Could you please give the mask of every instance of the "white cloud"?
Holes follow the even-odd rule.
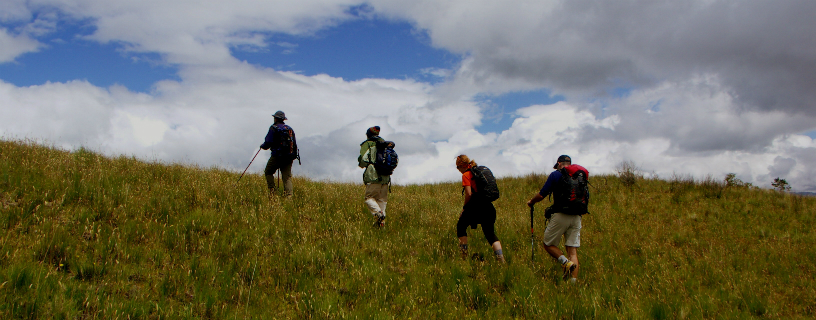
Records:
[[[35,0],[36,4],[55,8],[75,19],[93,19],[97,30],[88,38],[102,42],[126,42],[130,50],[165,54],[170,63],[185,65],[225,63],[232,59],[228,50],[230,46],[249,45],[263,47],[267,46],[261,33],[279,32],[293,34],[308,34],[322,28],[352,18],[347,12],[347,8],[363,3],[359,1],[335,0],[306,0],[274,1],[237,0],[228,2],[216,0],[192,1],[124,0],[115,1],[99,0]]]
[[[366,127],[380,124],[385,138],[395,140],[402,160],[394,179],[400,183],[458,179],[452,157],[464,152],[502,176],[549,171],[557,155],[568,154],[595,173],[610,173],[623,160],[632,160],[646,171],[668,178],[674,173],[721,176],[732,171],[740,178],[767,187],[776,175],[784,175],[795,189],[816,191],[816,145],[810,137],[795,134],[814,129],[816,68],[815,24],[811,16],[816,3],[808,0],[779,3],[743,0],[595,2],[546,0],[508,3],[492,1],[296,0],[286,1],[32,0],[13,0],[0,3],[0,22],[24,23],[17,30],[0,29],[0,64],[42,47],[35,37],[54,31],[57,17],[91,22],[97,30],[87,39],[119,43],[127,50],[155,53],[179,68],[179,81],[160,81],[151,94],[138,94],[121,87],[97,88],[82,80],[21,88],[0,81],[0,127],[6,136],[45,138],[67,148],[82,145],[109,153],[242,169],[263,139],[274,111],[285,110],[301,144],[305,164],[294,172],[317,178],[350,181],[360,180],[355,158]],[[272,45],[294,49],[286,44],[266,43],[270,33],[307,34],[356,18],[348,9],[366,3],[372,6],[363,15],[405,20],[426,32],[434,46],[462,55],[464,61],[454,70],[429,69],[424,72],[449,80],[438,85],[407,79],[365,79],[351,82],[329,75],[304,76],[241,63],[231,56],[230,47],[265,49]],[[542,89],[567,97],[565,102],[521,108],[509,130],[484,135],[476,131],[484,112],[470,99],[479,94]],[[623,97],[608,93],[619,87],[631,91]],[[261,171],[264,163],[257,160],[250,170]],[[34,16],[27,6],[44,9]]]
[[[27,20],[31,18],[31,13],[26,5],[26,0],[5,0],[0,3],[0,22],[12,22],[16,21]]]
[[[26,35],[16,35],[9,33],[7,29],[0,28],[0,63],[10,62],[19,56],[26,53],[38,51],[42,46],[38,41]]]

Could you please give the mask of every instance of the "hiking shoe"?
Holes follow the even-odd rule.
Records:
[[[500,263],[505,264],[506,262],[506,261],[503,255],[496,255],[496,261]]]
[[[563,279],[564,281],[569,280],[571,277],[572,279],[571,274],[577,267],[577,265],[571,261],[569,261],[561,266],[564,268]]]

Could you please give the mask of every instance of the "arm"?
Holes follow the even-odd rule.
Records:
[[[527,203],[527,204],[529,207],[533,207],[535,203],[537,203],[543,200],[545,198],[540,193],[536,193],[533,198],[530,199]]]
[[[260,147],[261,149],[268,150],[271,146],[273,141],[274,135],[274,129],[271,125],[264,141]]]
[[[472,190],[471,186],[464,186],[464,202],[463,206],[467,204],[470,200],[472,197]]]
[[[556,182],[561,179],[561,173],[558,171],[554,171],[549,175],[547,180],[544,185],[541,189],[539,193],[535,194],[527,203],[528,206],[533,207],[535,203],[542,201],[546,196],[550,194],[555,186]]]

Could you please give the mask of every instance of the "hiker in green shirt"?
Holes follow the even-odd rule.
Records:
[[[366,133],[367,139],[361,143],[360,155],[358,158],[358,166],[365,169],[363,176],[363,181],[365,185],[365,198],[364,202],[375,218],[375,226],[379,227],[383,227],[385,223],[386,213],[386,207],[389,190],[390,175],[382,175],[378,174],[374,166],[376,160],[377,148],[377,142],[385,141],[379,136],[380,130],[380,126],[375,126],[367,129]]]

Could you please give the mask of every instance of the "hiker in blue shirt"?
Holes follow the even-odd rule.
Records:
[[[577,279],[579,263],[578,258],[578,248],[580,247],[581,215],[587,213],[588,191],[578,192],[572,192],[571,185],[565,183],[565,177],[580,176],[584,179],[588,179],[588,171],[580,165],[572,165],[570,156],[561,155],[553,167],[554,171],[549,175],[542,189],[530,199],[526,204],[532,208],[538,202],[544,200],[546,196],[553,194],[553,205],[545,209],[545,216],[549,221],[546,228],[543,241],[547,252],[563,266],[563,279],[575,283]],[[568,257],[557,247],[563,234],[565,241],[565,247]],[[581,188],[586,188],[582,183]]]
[[[294,130],[283,122],[287,119],[283,111],[277,111],[273,116],[275,120],[273,125],[269,129],[264,142],[259,148],[272,151],[264,171],[269,191],[270,197],[276,194],[276,188],[274,175],[277,170],[281,170],[282,179],[282,183],[284,187],[284,195],[289,198],[293,193],[293,187],[291,179],[291,170],[294,159],[299,158],[298,150]]]

